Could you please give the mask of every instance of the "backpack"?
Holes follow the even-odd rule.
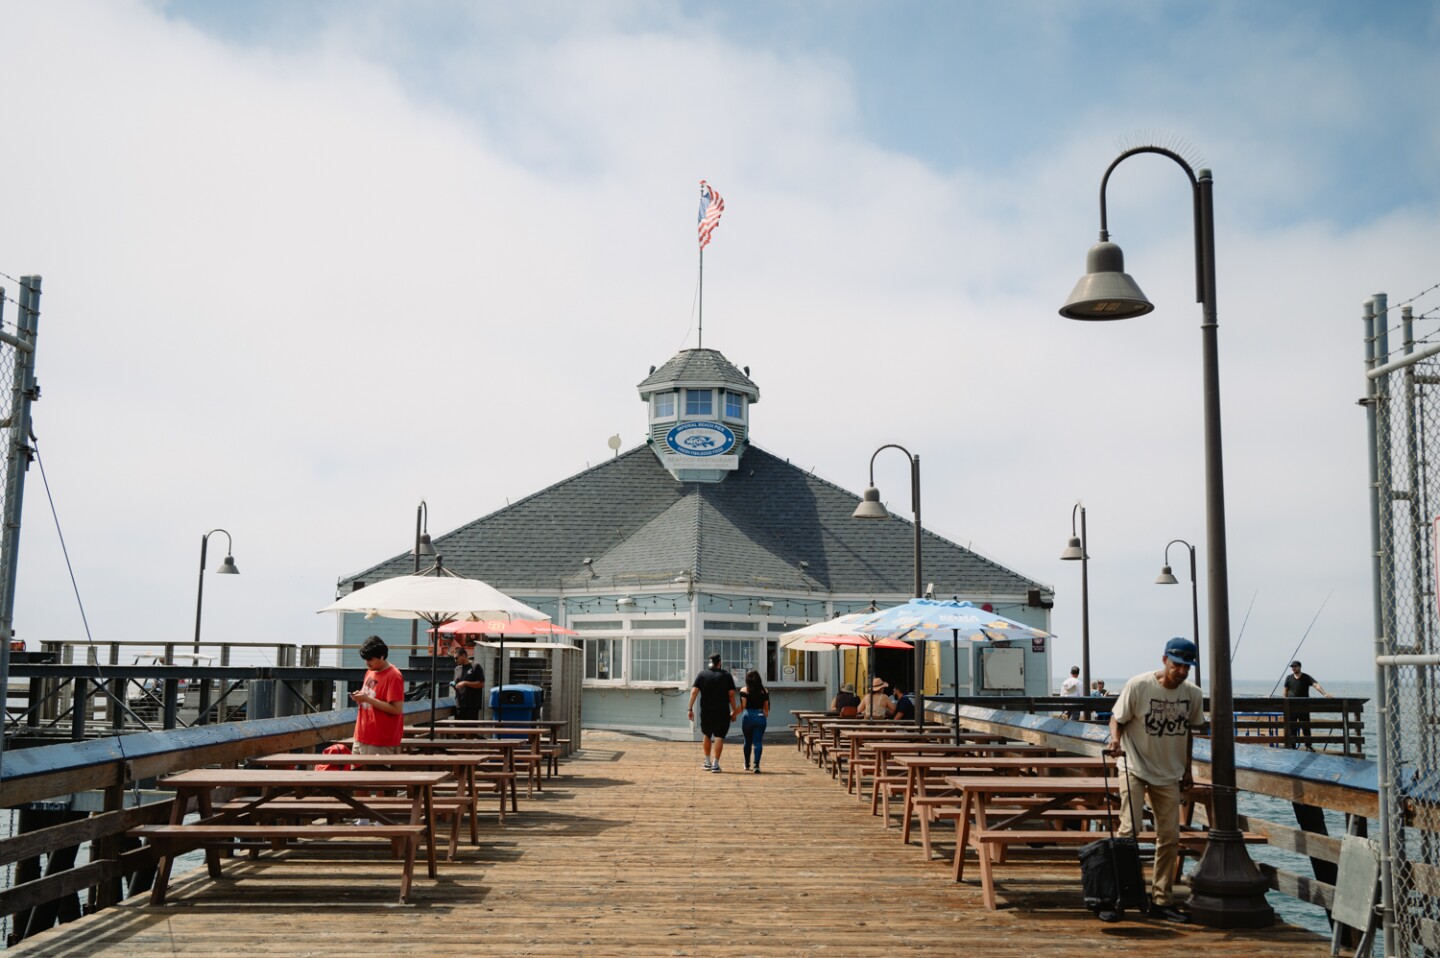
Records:
[[[354,769],[354,765],[337,763],[322,763],[315,766],[315,771],[350,771]],[[335,743],[324,749],[321,754],[330,755],[352,755],[351,749],[343,743]]]

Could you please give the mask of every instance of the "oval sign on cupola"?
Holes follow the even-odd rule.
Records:
[[[668,448],[681,455],[696,457],[710,457],[724,454],[733,449],[736,441],[734,433],[722,423],[710,421],[692,421],[678,424],[668,431],[665,441]]]

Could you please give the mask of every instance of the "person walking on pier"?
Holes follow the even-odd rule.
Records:
[[[365,639],[359,654],[368,667],[361,689],[350,695],[358,707],[354,736],[354,754],[398,754],[403,731],[404,680],[400,670],[388,662],[388,645],[376,635]]]
[[[485,672],[480,664],[471,660],[469,653],[463,644],[457,644],[454,651],[454,675],[452,683],[456,694],[456,718],[463,720],[479,720],[484,702]]]
[[[1327,692],[1312,676],[1302,670],[1302,664],[1298,659],[1290,663],[1291,673],[1285,677],[1283,695],[1287,698],[1308,698],[1310,688],[1314,688],[1323,696],[1333,698],[1332,694]],[[1290,737],[1290,748],[1299,748],[1302,740],[1306,749],[1313,752],[1312,730],[1308,711],[1301,713],[1301,717],[1293,720],[1293,727]]]
[[[739,691],[743,711],[742,728],[744,743],[745,769],[760,775],[760,765],[770,705],[770,695],[764,686],[758,671],[748,670],[745,677],[745,687]]]
[[[1171,922],[1188,922],[1189,915],[1174,905],[1171,894],[1179,846],[1179,799],[1192,785],[1191,757],[1194,731],[1204,724],[1202,691],[1186,680],[1197,659],[1197,645],[1180,637],[1169,639],[1161,659],[1162,669],[1134,676],[1124,685],[1113,707],[1107,753],[1113,756],[1126,755],[1119,785],[1121,807],[1120,835],[1135,837],[1143,818],[1143,801],[1148,798],[1152,810],[1157,838],[1152,881],[1152,913]],[[1099,912],[1101,920],[1117,921],[1117,912]],[[1132,793],[1141,803],[1132,805]]]
[[[721,669],[721,657],[718,653],[711,656],[709,667],[698,674],[692,686],[687,716],[693,723],[696,698],[700,697],[701,711],[700,725],[703,738],[704,770],[716,773],[721,772],[720,761],[721,755],[732,717],[738,709],[734,679],[728,670]]]

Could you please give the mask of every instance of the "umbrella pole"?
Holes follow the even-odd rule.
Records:
[[[429,737],[433,741],[436,736],[436,717],[437,691],[436,687],[437,675],[437,656],[439,637],[438,629],[441,622],[437,620],[431,622],[431,626],[435,630],[432,634],[430,665],[430,704]]]
[[[505,678],[505,667],[504,632],[499,635],[499,658],[497,671],[499,678],[497,701],[496,720],[502,725],[504,712],[503,705]]]
[[[959,649],[958,638],[958,629],[952,629],[952,651],[953,697],[952,701],[953,715],[953,728],[956,741],[959,742],[959,717],[958,713],[959,683],[958,653]]]

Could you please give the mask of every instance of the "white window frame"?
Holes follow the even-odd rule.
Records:
[[[689,685],[688,666],[686,651],[688,630],[683,629],[661,630],[629,631],[626,649],[625,670],[628,688],[644,688],[683,689]],[[680,664],[678,678],[671,680],[660,680],[631,678],[634,674],[634,656],[644,648],[646,643],[653,643],[659,641],[669,641],[678,643]]]
[[[675,389],[657,392],[652,394],[652,418],[658,421],[678,419],[681,398]],[[671,400],[671,411],[667,413],[661,413],[659,405],[659,401],[662,396],[668,396]]]
[[[626,643],[625,620],[611,615],[588,618],[570,618],[569,627],[580,633],[572,639],[582,648],[582,672],[588,673],[588,648],[585,643],[588,639],[611,640],[611,679],[590,678],[587,673],[582,677],[582,687],[612,688],[624,685],[628,658]],[[584,629],[587,622],[618,623],[615,627],[603,629]]]
[[[686,387],[684,391],[683,402],[684,400],[683,419],[709,420],[714,417],[716,389],[710,388],[699,389]],[[705,412],[691,412],[689,399],[691,394],[707,393],[709,397],[709,410]]]
[[[733,422],[744,422],[747,400],[746,395],[735,390],[724,389],[720,391],[722,416],[725,420]],[[731,414],[729,410],[729,399],[732,395],[738,399],[739,412]]]

